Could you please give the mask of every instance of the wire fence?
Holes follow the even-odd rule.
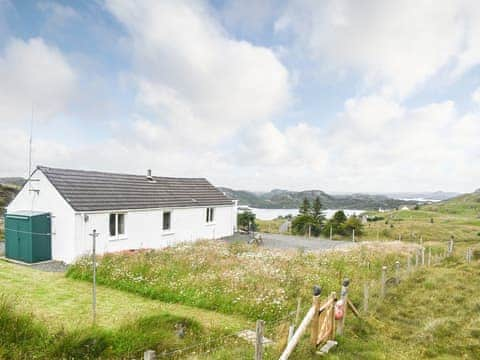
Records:
[[[445,259],[454,256],[454,251],[453,244],[449,243],[447,249],[442,252],[441,249],[430,247],[426,248],[422,246],[405,258],[398,260],[391,266],[383,266],[381,270],[380,274],[376,274],[376,278],[371,278],[365,279],[363,286],[363,299],[361,293],[357,293],[355,302],[363,314],[373,313],[388,300],[388,295],[393,289],[413,275],[419,270],[438,265]],[[212,355],[214,352],[219,351],[227,346],[231,346],[233,339],[241,341],[237,332],[205,340],[189,346],[166,352],[158,353],[158,358],[174,358],[194,352]],[[300,318],[306,314],[311,306],[310,302],[302,305],[295,311],[290,312],[283,317],[273,321],[265,322],[265,337],[277,337],[277,342],[279,337],[278,327],[283,324],[296,325],[300,313]],[[464,257],[466,263],[471,263],[474,257],[474,252],[472,248],[468,248]],[[370,264],[364,264],[366,267]]]

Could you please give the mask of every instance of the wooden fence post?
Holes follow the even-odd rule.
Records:
[[[363,305],[363,310],[366,314],[368,312],[368,308],[369,294],[369,287],[368,282],[365,282],[364,284],[364,288]]]
[[[287,360],[293,351],[305,332],[308,326],[312,320],[315,314],[315,310],[313,306],[312,306],[307,313],[300,324],[297,330],[294,334],[291,340],[287,345],[287,346],[278,360]],[[317,287],[321,293],[321,287]],[[319,297],[320,293],[317,295],[313,295]]]
[[[380,291],[380,297],[382,300],[385,296],[386,275],[387,266],[382,266],[381,279],[381,281],[380,286],[381,284]]]
[[[454,246],[454,242],[453,235],[450,239],[448,249],[448,256],[452,256],[453,254]]]
[[[262,360],[263,356],[263,338],[264,326],[265,322],[262,320],[257,320],[256,327],[256,332],[255,353],[255,360]]]
[[[156,352],[153,350],[146,350],[144,353],[144,360],[156,360]]]
[[[352,229],[352,242],[355,242],[355,229]]]
[[[424,266],[425,264],[425,247],[422,246],[421,251],[421,265]]]
[[[432,254],[432,249],[433,248],[429,247],[428,258],[428,262],[427,264],[429,268],[431,266]]]
[[[395,283],[398,285],[400,282],[399,271],[400,273],[400,262],[397,260],[395,263]]]
[[[340,321],[337,327],[337,334],[342,336],[344,327],[345,319],[347,314],[348,302],[347,304],[348,298],[348,288],[350,281],[347,277],[343,282],[342,285],[341,292],[340,301],[342,301],[343,311],[343,316]]]
[[[319,286],[315,286],[313,292],[313,297],[312,306],[314,309],[314,315],[312,319],[311,334],[311,343],[315,348],[317,344],[317,343],[319,328],[319,317],[320,301],[320,297],[321,289]]]

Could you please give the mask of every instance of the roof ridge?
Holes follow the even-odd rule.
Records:
[[[126,210],[131,209],[174,207],[202,206],[231,205],[233,201],[205,178],[152,177],[154,181],[149,181],[147,176],[96,171],[55,168],[38,165],[37,169],[42,172],[65,200],[71,205],[74,210],[81,211],[111,210],[120,209]]]
[[[50,167],[41,165],[37,165],[37,169],[42,171],[46,170],[46,171],[50,170],[69,171],[74,172],[89,173],[107,175],[118,175],[123,176],[142,177],[146,178],[147,176],[145,175],[114,172],[106,171],[92,170],[78,169],[64,168]],[[209,181],[204,177],[185,177],[163,176],[152,176],[153,178],[166,179],[176,179],[199,180],[204,180]]]

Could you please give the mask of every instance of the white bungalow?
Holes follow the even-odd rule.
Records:
[[[50,220],[50,237],[51,259],[72,263],[77,257],[92,251],[92,230],[98,231],[97,244],[97,252],[102,253],[145,248],[160,248],[199,239],[215,239],[232,235],[236,229],[237,204],[203,178],[176,178],[151,176],[151,172],[146,176],[119,174],[102,172],[60,169],[38,166],[25,185],[7,208],[7,217],[18,218],[30,214],[47,213]],[[9,229],[11,238],[21,230]],[[21,241],[19,236],[15,240]]]

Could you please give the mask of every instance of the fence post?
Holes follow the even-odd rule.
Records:
[[[341,290],[340,301],[342,301],[343,311],[343,316],[340,321],[337,327],[337,334],[342,336],[345,320],[347,313],[348,303],[347,305],[348,297],[348,288],[350,281],[347,277],[343,281]]]
[[[312,319],[311,336],[311,343],[315,348],[317,344],[317,342],[319,329],[319,319],[320,297],[321,289],[319,286],[315,286],[313,292],[314,296],[313,297],[312,306],[314,309],[314,315]]]
[[[256,327],[256,332],[255,353],[255,360],[262,360],[263,356],[263,339],[264,323],[266,323],[262,320],[257,320]]]
[[[363,310],[366,314],[368,312],[368,308],[369,294],[369,287],[368,282],[365,282],[364,284],[364,288],[363,305]]]
[[[400,262],[397,260],[395,263],[395,283],[398,285],[400,282],[399,274],[400,268]]]
[[[146,350],[144,353],[144,360],[156,360],[156,352],[153,350]]]
[[[312,320],[315,314],[314,307],[312,306],[307,313],[298,327],[297,331],[294,334],[292,338],[288,343],[285,349],[279,359],[280,360],[287,360],[293,351],[305,332],[309,324]],[[314,289],[314,296],[319,297],[321,292],[321,288],[317,286]]]
[[[380,297],[382,300],[385,296],[386,274],[387,267],[386,266],[382,266],[381,278]]]
[[[419,263],[419,251],[418,248],[415,254],[415,267],[418,267]]]
[[[432,250],[430,246],[429,248],[428,257],[428,262],[427,264],[429,268],[431,265],[432,254]]]
[[[422,246],[421,251],[421,265],[424,266],[425,264],[425,247]]]
[[[448,256],[452,256],[454,247],[454,242],[453,235],[450,239],[448,249]]]
[[[355,229],[352,229],[352,242],[355,242]]]

